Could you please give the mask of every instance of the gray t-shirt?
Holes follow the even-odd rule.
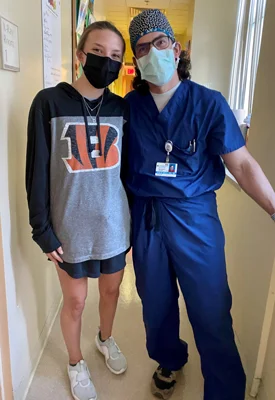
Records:
[[[83,164],[77,160],[73,154],[73,138],[76,133],[79,142],[74,146],[78,146],[78,152],[81,152],[81,136],[85,139],[85,123],[80,124],[78,117],[60,117],[52,120],[51,124],[52,130],[52,149],[56,149],[52,152],[51,161],[51,213],[54,232],[62,244],[64,254],[63,258],[66,262],[73,263],[86,261],[91,259],[100,260],[111,258],[129,249],[130,223],[130,217],[128,203],[125,191],[120,178],[121,153],[123,117],[100,117],[101,133],[104,142],[105,135],[117,136],[109,151],[106,161],[102,161],[102,165],[93,168],[88,157]],[[95,133],[95,125],[88,117],[89,128]],[[79,156],[84,158],[84,153]]]

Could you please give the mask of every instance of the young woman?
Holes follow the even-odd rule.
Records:
[[[28,129],[26,184],[33,238],[45,254],[56,266],[63,293],[64,303],[61,315],[61,325],[69,356],[68,373],[70,379],[73,398],[77,400],[96,400],[97,395],[80,348],[81,320],[87,294],[87,277],[99,278],[100,305],[100,330],[96,338],[96,345],[105,358],[107,367],[115,374],[124,373],[127,367],[127,362],[112,336],[112,329],[125,263],[126,252],[130,245],[129,241],[130,219],[127,199],[120,177],[122,131],[125,111],[125,101],[106,89],[118,77],[125,50],[125,41],[120,33],[110,22],[94,22],[83,34],[78,46],[77,55],[83,67],[84,74],[72,85],[62,83],[53,88],[42,90],[35,98],[30,111]]]

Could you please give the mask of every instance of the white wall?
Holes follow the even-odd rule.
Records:
[[[0,136],[1,140],[0,153],[0,210],[2,217],[2,222],[4,257],[8,303],[12,374],[15,400],[22,400],[32,370],[36,362],[47,333],[60,301],[61,294],[54,269],[31,239],[31,231],[29,226],[24,181],[27,116],[32,99],[43,86],[42,63],[41,1],[35,0],[13,2],[9,0],[0,0],[0,15],[17,24],[19,29],[21,72],[17,73],[0,70]],[[71,80],[71,0],[62,0],[63,26],[63,72],[65,78]]]
[[[227,240],[226,248],[229,278],[234,300],[233,313],[236,333],[240,343],[240,347],[248,376],[248,384],[250,385],[254,373],[271,272],[275,254],[275,232],[274,225],[268,216],[242,192],[228,180],[218,194],[219,209]],[[211,83],[211,87],[220,91],[228,98],[237,13],[237,1],[217,0],[196,0],[192,57],[193,67],[193,80],[203,83]],[[274,155],[275,143],[273,117],[275,106],[275,99],[273,95],[275,89],[274,72],[275,68],[273,46],[275,30],[274,23],[274,4],[271,5],[272,0],[268,0],[268,6],[255,95],[252,124],[248,147],[254,157],[258,160],[274,187],[275,187],[275,159]]]
[[[236,29],[236,22],[239,0],[195,0],[195,8],[193,28],[192,49],[192,80],[209,87],[221,91],[228,98],[231,70],[231,64],[233,55]]]

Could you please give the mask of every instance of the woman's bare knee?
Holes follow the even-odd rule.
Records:
[[[57,267],[57,270],[61,285],[63,294],[63,307],[62,314],[66,313],[65,314],[71,317],[75,320],[81,318],[85,305],[87,294],[87,278],[73,279],[64,271],[61,268]]]
[[[116,301],[119,296],[120,291],[120,287],[123,277],[123,275],[124,271],[120,271],[116,273],[109,275],[101,275],[99,279],[99,287],[100,297],[103,299],[110,300],[114,299]]]
[[[100,292],[101,299],[102,298],[107,300],[110,299],[117,299],[119,296],[120,291],[120,287],[118,286],[104,286],[106,287],[101,287]]]
[[[73,297],[65,299],[64,300],[64,304],[63,308],[67,315],[69,313],[71,317],[75,320],[81,318],[83,311],[85,307],[85,303],[86,299],[85,297]]]

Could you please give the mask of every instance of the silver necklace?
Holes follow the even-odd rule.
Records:
[[[96,123],[96,120],[99,114],[103,101],[104,97],[104,93],[103,92],[102,98],[100,102],[96,107],[92,109],[86,101],[84,97],[83,98],[86,109],[87,110],[89,115],[92,120],[92,123]],[[92,113],[97,107],[98,109],[97,113],[95,117],[91,115],[91,111]]]
[[[92,112],[98,108],[100,104],[100,102],[93,108],[91,108],[91,107],[88,103],[86,99],[82,96],[86,106],[87,109],[87,106],[90,110]]]

